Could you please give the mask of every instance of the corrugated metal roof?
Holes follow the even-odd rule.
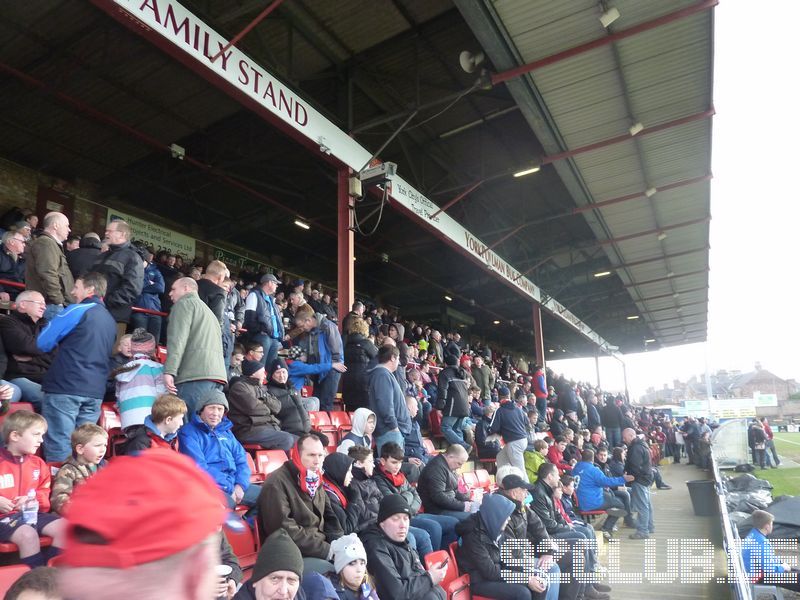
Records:
[[[713,15],[705,11],[538,69],[529,75],[564,151],[626,134],[631,125],[639,121],[647,129],[711,109],[712,79]],[[631,236],[625,240],[602,245],[613,266],[660,256],[664,259],[615,270],[661,344],[684,343],[682,305],[695,316],[686,322],[687,339],[705,339],[708,277],[708,251],[670,258],[666,255],[708,245],[708,221],[670,228],[709,217],[709,183],[705,181],[607,206],[585,214],[600,240]],[[711,146],[711,121],[706,118],[575,156],[572,161],[591,202],[598,202],[710,174]],[[491,3],[499,26],[522,63],[533,62],[609,34],[598,20],[602,9],[595,1],[495,0]],[[621,31],[693,4],[690,0],[651,2],[621,0],[612,3],[622,15],[607,31]],[[680,328],[679,332],[663,331],[660,321],[672,316]],[[666,238],[659,240],[658,232],[666,228]],[[656,233],[636,235],[653,229]]]

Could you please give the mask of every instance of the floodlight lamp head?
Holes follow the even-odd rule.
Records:
[[[482,64],[485,59],[485,55],[481,52],[473,53],[466,50],[460,53],[459,58],[459,62],[462,69],[467,73],[472,73]]]

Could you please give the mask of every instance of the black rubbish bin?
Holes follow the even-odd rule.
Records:
[[[698,516],[712,516],[719,515],[719,509],[718,498],[714,480],[696,480],[686,482],[691,499],[695,515]]]

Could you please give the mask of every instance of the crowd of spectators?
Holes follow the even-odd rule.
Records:
[[[201,566],[222,553],[225,564],[237,562],[218,530],[223,505],[236,512],[239,526],[256,527],[265,540],[249,580],[244,585],[238,564],[212,582],[216,596],[234,598],[443,598],[447,561],[424,564],[425,555],[457,543],[456,555],[476,594],[497,598],[608,598],[608,585],[582,582],[574,575],[581,569],[601,575],[593,527],[580,516],[587,511],[606,511],[602,534],[613,537],[620,517],[634,539],[646,539],[655,531],[650,496],[652,483],[665,490],[655,458],[674,454],[676,425],[662,416],[630,406],[624,396],[610,394],[463,339],[459,330],[441,332],[430,325],[400,318],[399,311],[356,301],[338,329],[336,295],[282,273],[238,273],[236,280],[221,260],[201,266],[131,241],[131,229],[123,220],[110,221],[104,233],[72,238],[67,216],[49,212],[39,229],[35,217],[13,224],[4,235],[0,279],[22,285],[3,284],[11,313],[0,317],[0,394],[7,412],[10,402],[28,402],[34,410],[13,410],[3,419],[0,504],[0,541],[17,543],[23,564],[39,568],[64,547],[64,569],[127,569],[130,582],[152,576],[154,563],[172,561],[172,569],[157,573],[164,590],[186,585],[182,560],[192,554]],[[175,512],[185,513],[158,533],[172,554],[154,548],[126,554],[124,542],[136,546],[125,509],[109,510],[130,485],[132,498],[144,484],[121,480],[125,473],[146,471],[151,485],[168,489],[193,469],[207,476],[188,479]],[[531,543],[536,570],[515,581],[501,580],[500,538]],[[496,462],[498,492],[489,495],[467,487],[459,472],[468,460]],[[350,431],[334,440],[314,426],[315,411],[334,411],[340,388],[342,408],[352,413]],[[259,448],[286,452],[286,462],[262,481],[252,472],[250,453]],[[116,403],[121,427],[112,433],[97,425],[103,401]],[[204,598],[199,574],[193,592],[170,597]],[[104,512],[100,529],[82,510]],[[102,491],[117,485],[106,512]],[[200,490],[210,480],[218,490],[216,496]],[[101,598],[103,592],[86,590],[80,598]],[[189,536],[193,517],[205,523]],[[560,572],[573,574],[560,585],[555,576]],[[443,452],[433,451],[433,439],[444,443]],[[40,534],[53,539],[48,546],[40,544]]]

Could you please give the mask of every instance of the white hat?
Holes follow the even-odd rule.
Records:
[[[358,559],[367,560],[366,552],[362,542],[354,532],[338,539],[331,543],[328,556],[328,560],[333,559],[335,571],[338,574],[351,562]]]

